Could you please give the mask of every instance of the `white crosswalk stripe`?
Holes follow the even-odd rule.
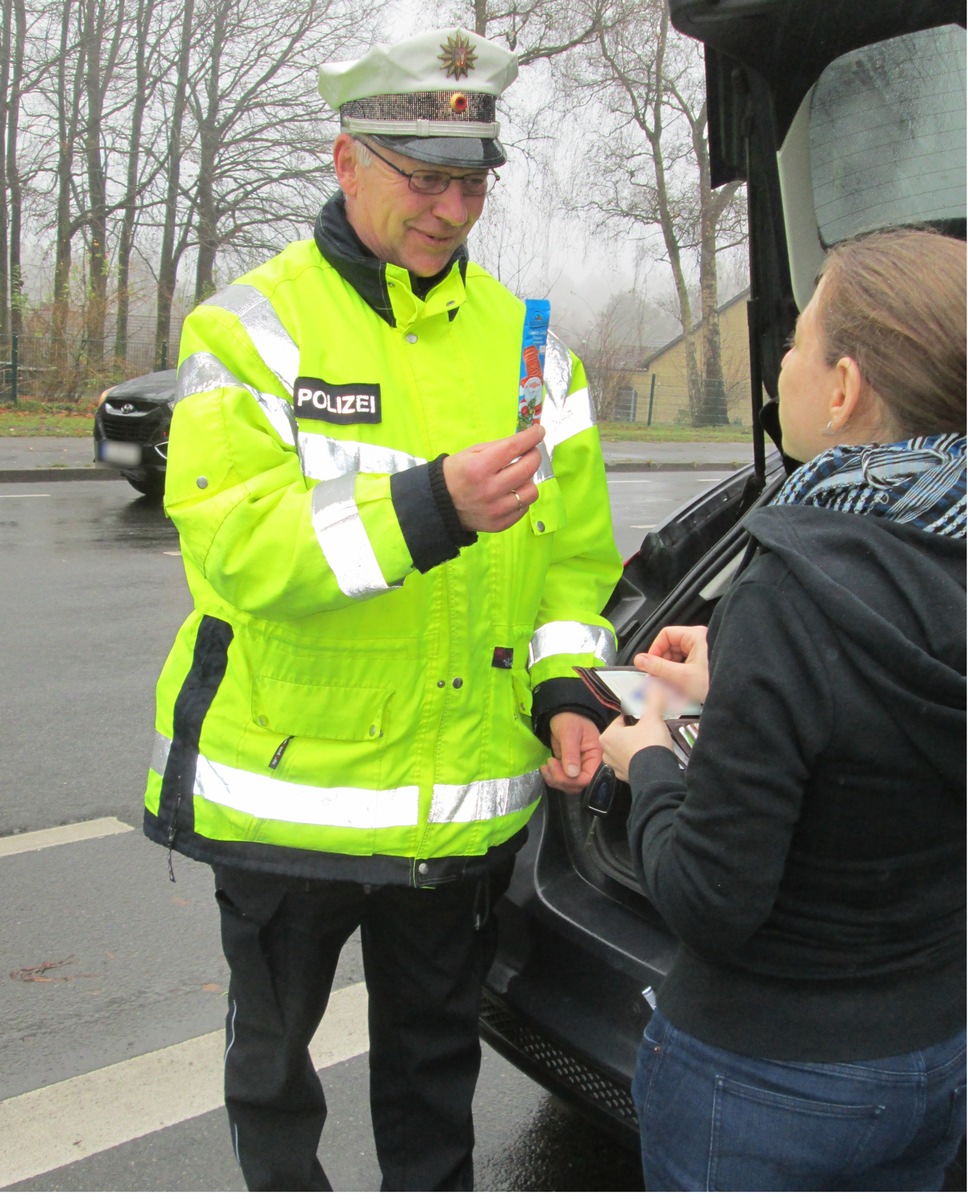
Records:
[[[6,1187],[218,1108],[222,1103],[223,1032],[219,1031],[140,1056],[0,1102],[0,1187]],[[318,1070],[357,1056],[368,1049],[365,984],[361,983],[333,992],[324,1021],[311,1046],[313,1061]]]

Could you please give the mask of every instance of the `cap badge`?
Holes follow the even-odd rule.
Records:
[[[452,76],[458,82],[462,76],[468,76],[470,71],[476,67],[476,54],[474,48],[467,39],[458,31],[454,36],[448,37],[447,42],[440,46],[442,54],[438,56],[447,77]]]
[[[452,111],[458,114],[466,112],[468,105],[468,99],[465,93],[461,92],[455,92],[450,95],[449,105]]]

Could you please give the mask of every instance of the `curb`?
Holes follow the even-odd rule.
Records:
[[[9,483],[67,481],[88,481],[119,480],[124,477],[113,469],[96,467],[84,468],[53,467],[49,468],[22,468],[0,469],[0,482]]]
[[[119,480],[124,478],[120,472],[105,467],[93,466],[82,468],[59,467],[41,468],[16,468],[0,469],[0,483],[63,482]],[[606,473],[669,471],[695,471],[700,470],[733,471],[749,464],[742,462],[660,462],[650,461],[624,461],[605,464]]]
[[[606,473],[613,472],[657,471],[686,471],[709,470],[730,472],[748,466],[749,462],[735,461],[704,462],[700,461],[680,462],[658,461],[647,461],[624,461],[605,464]]]

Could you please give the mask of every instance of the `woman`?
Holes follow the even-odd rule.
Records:
[[[640,1121],[645,1179],[648,1190],[935,1190],[965,1128],[965,245],[926,231],[874,234],[833,250],[782,364],[779,389],[784,451],[801,462],[771,506],[745,519],[759,552],[722,601],[707,632],[702,628],[667,629],[635,664],[704,702],[697,742],[685,774],[678,769],[657,699],[636,726],[613,723],[601,737],[605,761],[633,787],[629,845],[646,894],[682,942],[643,1040],[633,1090]]]

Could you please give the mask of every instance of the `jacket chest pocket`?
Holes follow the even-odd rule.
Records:
[[[263,767],[268,767],[277,778],[322,786],[373,787],[379,786],[383,759],[389,738],[392,689],[375,687],[310,684],[256,675],[252,687],[251,720]]]

